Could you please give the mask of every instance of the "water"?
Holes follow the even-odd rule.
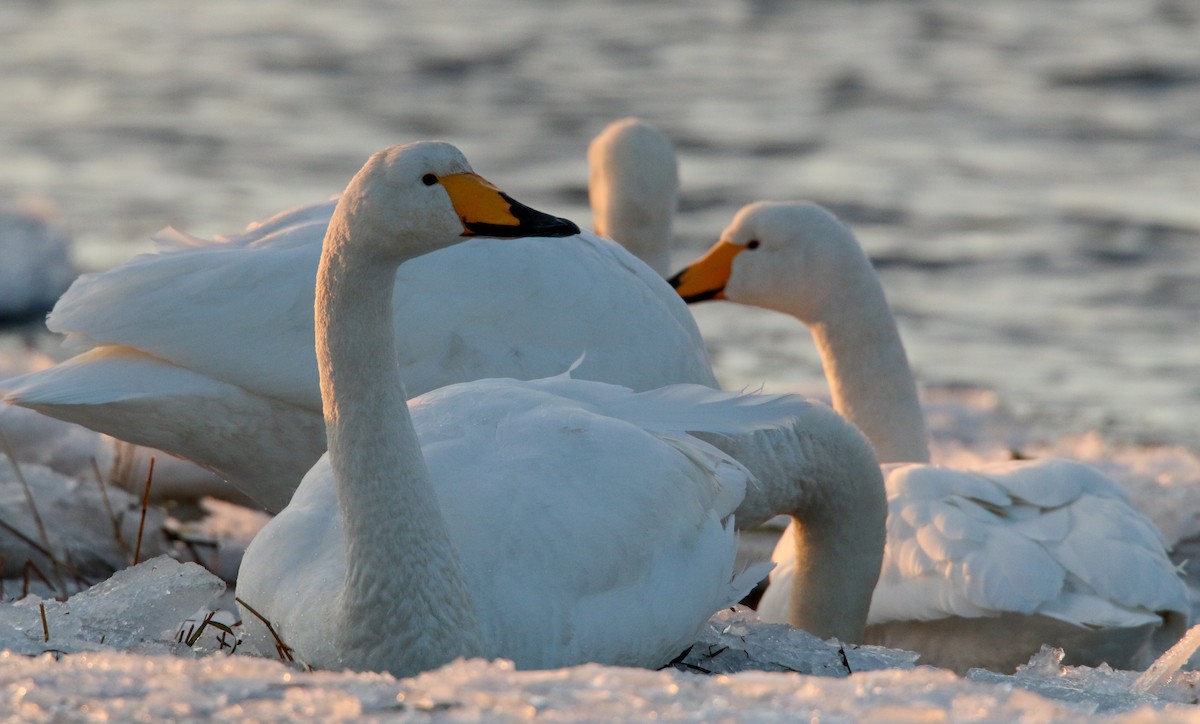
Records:
[[[852,224],[879,266],[920,381],[927,386],[967,385],[990,388],[1021,420],[1054,434],[1097,428],[1116,438],[1200,446],[1200,333],[1200,5],[1190,0],[1107,0],[1039,2],[807,2],[700,0],[683,10],[671,4],[469,0],[457,3],[319,2],[8,0],[0,11],[0,201],[42,196],[56,202],[84,267],[104,268],[149,247],[148,235],[168,223],[201,235],[235,230],[278,209],[335,194],[371,152],[393,143],[439,136],[462,147],[477,169],[532,205],[587,222],[584,151],[590,137],[615,117],[635,113],[658,125],[678,144],[684,188],[676,262],[681,265],[709,244],[742,204],[759,198],[809,198],[831,206]],[[790,318],[721,305],[696,309],[725,385],[820,390],[820,369],[806,336]]]

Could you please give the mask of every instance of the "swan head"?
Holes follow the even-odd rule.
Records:
[[[588,189],[596,233],[617,241],[665,277],[669,270],[671,231],[678,200],[679,186],[678,170],[674,150],[669,140],[651,125],[631,116],[609,124],[591,143],[588,150],[589,180]]]
[[[439,142],[419,142],[387,148],[373,155],[349,184],[339,203],[330,226],[331,239],[335,230],[344,230],[340,238],[353,238],[359,252],[381,258],[410,258],[458,243],[472,237],[561,237],[579,234],[579,228],[572,222],[533,209],[518,202],[474,172],[461,152],[452,145]]]
[[[858,277],[864,273],[873,274],[870,264],[850,230],[828,210],[816,204],[805,202],[757,202],[742,208],[714,246],[701,258],[668,280],[688,304],[717,298],[793,314],[807,324],[825,320],[830,305],[842,303],[859,288]]]

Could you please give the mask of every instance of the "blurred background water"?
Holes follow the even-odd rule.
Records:
[[[883,277],[917,374],[924,387],[986,388],[1031,428],[1056,434],[1091,429],[1138,442],[1200,445],[1200,4],[1194,0],[819,1],[705,0],[685,4],[542,0],[468,0],[452,3],[349,1],[5,0],[0,13],[0,203],[36,198],[54,201],[83,268],[104,269],[150,247],[149,234],[169,224],[199,235],[234,231],[277,210],[336,194],[371,152],[394,143],[437,137],[459,144],[478,170],[530,204],[587,223],[585,148],[591,136],[616,117],[633,114],[651,121],[673,139],[680,155],[683,187],[676,267],[705,249],[743,203],[759,199],[811,199],[830,206],[854,227]],[[823,386],[818,360],[804,331],[790,317],[711,303],[695,309],[724,385],[819,391]]]

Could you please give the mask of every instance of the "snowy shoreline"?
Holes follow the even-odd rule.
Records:
[[[106,596],[81,594],[68,603],[83,609],[33,598],[0,606],[0,677],[8,693],[0,710],[30,721],[90,716],[190,719],[247,717],[258,720],[434,717],[452,720],[526,718],[533,715],[570,721],[661,718],[790,721],[807,716],[849,721],[936,712],[960,720],[966,711],[986,712],[986,720],[1094,721],[1098,714],[1136,722],[1152,706],[1154,720],[1200,719],[1195,703],[1200,673],[1183,670],[1152,695],[1131,692],[1137,673],[1060,667],[1053,651],[1045,651],[1015,677],[977,670],[964,679],[945,671],[913,666],[913,655],[885,649],[841,647],[818,641],[800,631],[758,623],[751,614],[720,613],[679,671],[654,672],[595,666],[548,672],[515,672],[508,663],[458,662],[408,681],[383,675],[300,671],[280,663],[228,652],[235,637],[209,627],[192,648],[180,642],[200,627],[204,609],[217,605],[223,625],[235,623],[231,593],[213,603],[226,584],[201,567],[158,558],[167,571],[148,578],[127,569],[96,585]],[[1173,543],[1199,532],[1200,460],[1181,448],[1116,447],[1098,434],[1038,442],[1000,409],[994,396],[946,390],[926,397],[936,460],[963,467],[1009,456],[1014,449],[1041,455],[1064,455],[1090,461],[1118,479]],[[125,450],[104,436],[17,408],[4,408],[0,424],[14,444],[33,497],[53,515],[49,526],[67,561],[107,544],[106,565],[119,569],[129,561],[130,547],[111,546],[113,535],[101,513],[89,457],[105,460],[132,454],[126,485],[144,480],[146,450]],[[176,557],[194,556],[228,582],[234,581],[241,551],[266,518],[263,514],[207,497],[196,505],[204,517],[188,522],[175,521],[151,504],[145,556],[173,550]],[[167,500],[189,490],[194,501],[203,490],[189,465],[167,459],[156,476]],[[127,511],[123,537],[133,540],[140,491],[110,486],[110,505]],[[8,518],[34,540],[38,531],[20,514],[22,498],[5,459],[0,481],[11,490]],[[3,364],[9,373],[46,362],[20,356]],[[855,673],[847,679],[778,672],[790,670],[846,677],[846,665]],[[12,578],[4,584],[9,596],[21,590],[25,582]],[[15,548],[10,556],[37,556],[27,548]],[[48,584],[34,587],[44,596],[54,595]],[[730,674],[744,667],[770,670]],[[174,543],[163,538],[164,523]]]
[[[592,665],[545,671],[516,671],[508,661],[460,660],[413,678],[398,680],[388,674],[304,671],[299,666],[230,652],[227,637],[213,628],[194,636],[198,613],[176,634],[174,622],[198,605],[204,609],[225,586],[201,567],[158,558],[126,571],[63,604],[32,599],[0,606],[0,677],[0,713],[26,721],[166,719],[341,720],[431,718],[450,721],[551,719],[562,721],[636,720],[851,721],[940,716],[956,720],[1085,722],[1090,721],[1195,721],[1200,672],[1180,672],[1139,692],[1137,673],[1060,666],[1061,653],[1047,648],[1012,677],[974,669],[965,679],[945,670],[912,666],[913,654],[874,647],[839,646],[782,625],[761,624],[748,610],[718,612],[682,665],[659,671]]]

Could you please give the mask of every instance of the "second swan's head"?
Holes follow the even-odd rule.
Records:
[[[793,314],[808,324],[825,318],[831,305],[843,305],[873,277],[873,270],[852,232],[827,209],[809,202],[756,202],[741,209],[715,245],[704,256],[676,274],[668,281],[688,303],[721,299]]]
[[[340,229],[342,238],[352,237],[361,252],[385,258],[399,256],[411,258],[478,236],[504,238],[527,237],[562,237],[579,234],[579,228],[572,222],[530,208],[516,201],[474,172],[461,152],[452,145],[440,142],[419,142],[388,148],[373,155],[350,182],[339,203],[330,227],[330,233]]]

